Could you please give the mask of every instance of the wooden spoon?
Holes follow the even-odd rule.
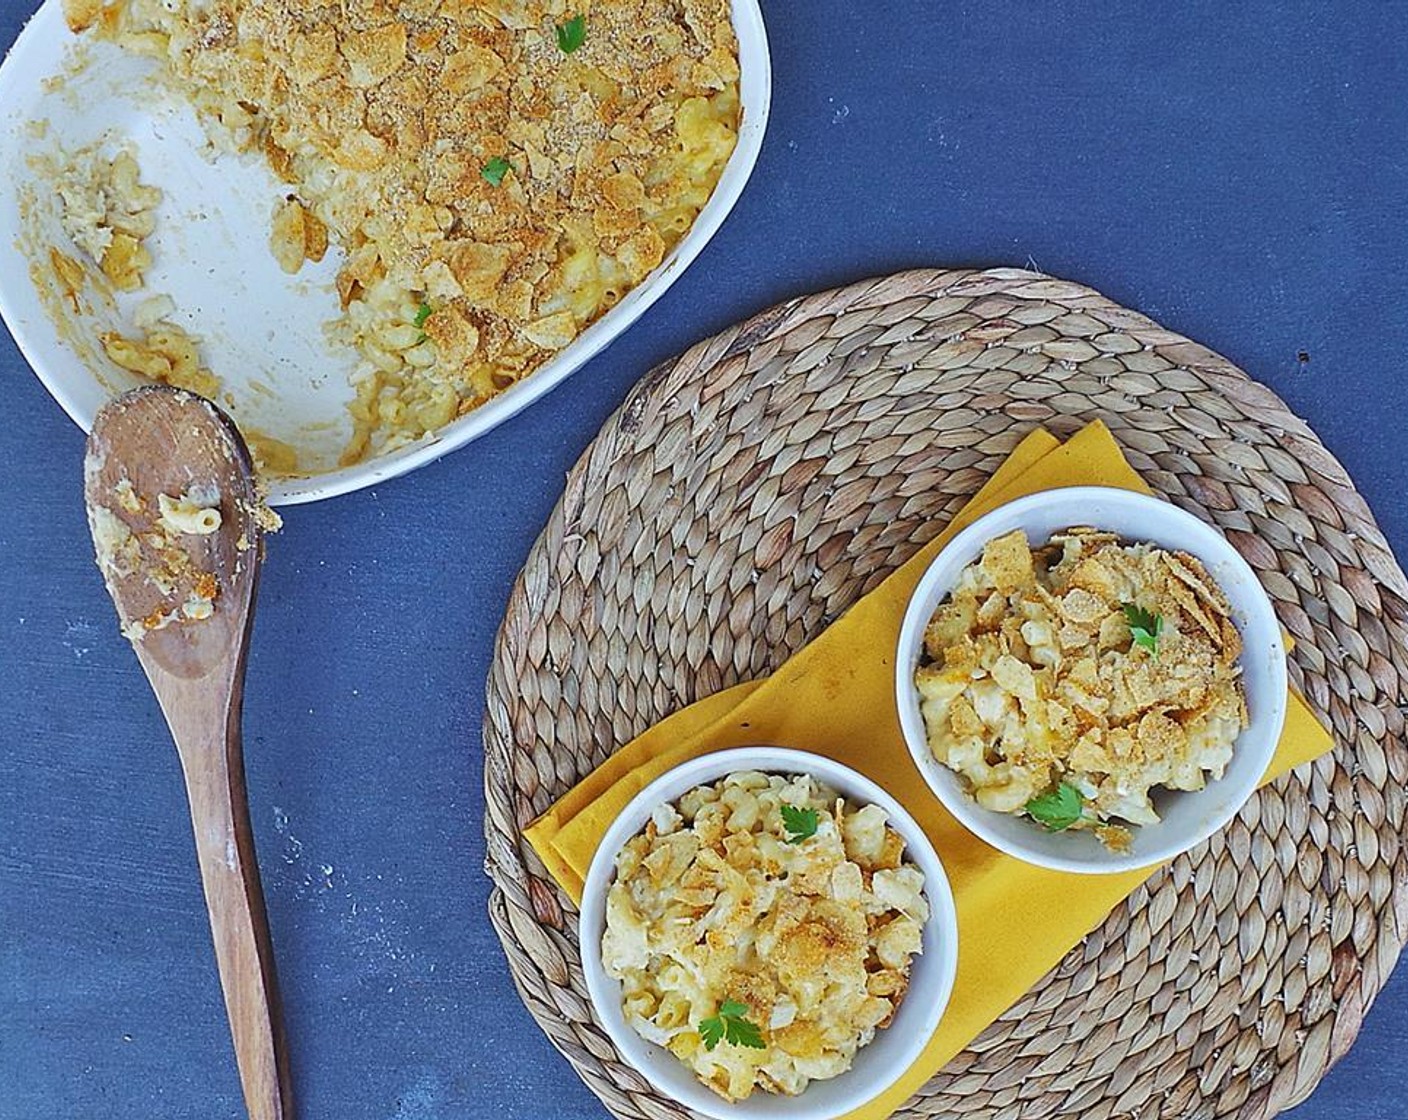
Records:
[[[256,494],[248,450],[231,420],[201,397],[165,386],[148,386],[125,394],[100,410],[89,438],[85,463],[85,500],[100,567],[122,622],[165,715],[182,763],[217,959],[247,1110],[252,1120],[288,1120],[292,1115],[289,1076],[272,952],[248,812],[241,751],[240,712],[246,656],[262,550],[262,518],[272,518]],[[175,532],[161,515],[161,494],[219,510],[219,521],[202,512],[202,532]]]

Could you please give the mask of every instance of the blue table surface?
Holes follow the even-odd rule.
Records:
[[[653,363],[782,298],[914,265],[1026,265],[1086,283],[1223,353],[1288,399],[1347,466],[1402,556],[1408,536],[1397,451],[1408,406],[1408,96],[1408,5],[1400,3],[957,3],[764,0],[775,62],[775,107],[762,159],[737,209],[697,262],[635,329],[527,413],[431,467],[373,490],[294,510],[269,548],[244,708],[249,791],[284,994],[297,1096],[303,1118],[598,1118],[605,1113],[521,1007],[486,915],[479,727],[489,654],[509,588],[576,458],[630,387]],[[241,1117],[242,1113],[175,752],[93,566],[81,502],[82,437],[32,376],[7,335],[0,334],[0,375],[8,417],[0,428],[0,698],[0,1119]],[[1356,1046],[1294,1115],[1299,1120],[1401,1117],[1408,990],[1401,973],[1385,987]],[[0,0],[0,45],[12,42],[36,0]]]

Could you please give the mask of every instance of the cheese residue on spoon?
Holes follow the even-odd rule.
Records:
[[[195,552],[205,547],[184,538],[207,537],[221,528],[220,493],[216,486],[195,486],[178,495],[158,494],[155,518],[147,502],[125,477],[113,485],[113,506],[94,505],[90,513],[97,563],[109,579],[140,578],[153,587],[162,598],[162,603],[142,618],[124,620],[122,632],[130,641],[140,641],[147,633],[173,624],[205,620],[213,615],[220,590],[218,577],[195,560]]]

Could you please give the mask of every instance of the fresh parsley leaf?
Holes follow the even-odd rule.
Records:
[[[584,14],[578,14],[564,23],[556,26],[558,46],[563,53],[570,54],[574,52],[584,44],[586,36],[586,18]]]
[[[720,1006],[716,1015],[700,1020],[698,1030],[706,1049],[712,1051],[722,1040],[737,1046],[761,1049],[765,1047],[760,1027],[744,1018],[749,1010],[746,1004],[732,1000],[725,1000]]]
[[[1132,603],[1125,603],[1122,608],[1135,643],[1147,649],[1151,655],[1156,657],[1158,652],[1158,642],[1163,629],[1163,617],[1143,609]]]
[[[766,1045],[764,1041],[759,1027],[746,1019],[738,1018],[730,1018],[725,1021],[726,1041],[733,1045],[757,1049],[765,1049]]]
[[[1084,801],[1079,791],[1068,783],[1062,782],[1055,789],[1030,800],[1024,807],[1026,812],[1050,831],[1062,831],[1079,821],[1084,814]]]
[[[415,327],[422,328],[433,312],[432,308],[428,302],[422,301],[412,321]],[[419,345],[427,341],[428,336],[422,329],[416,338],[414,345]]]
[[[707,1051],[712,1051],[724,1039],[725,1031],[724,1019],[720,1016],[713,1016],[701,1020],[698,1025],[698,1031]]]
[[[513,164],[503,157],[494,157],[481,168],[481,177],[494,187],[500,186],[506,173],[511,170],[516,170]]]
[[[780,809],[786,836],[786,843],[797,844],[815,835],[820,818],[816,809],[810,808],[799,808],[784,804]]]

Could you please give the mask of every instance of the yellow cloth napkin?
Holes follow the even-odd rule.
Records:
[[[930,793],[904,745],[893,698],[893,656],[907,600],[932,557],[956,532],[989,510],[1020,496],[1063,486],[1097,484],[1149,492],[1103,424],[1095,422],[1063,444],[1041,429],[1030,434],[945,531],[768,678],[727,689],[675,713],[614,754],[527,829],[527,838],[564,890],[579,903],[584,877],[603,833],[632,797],[653,779],[684,760],[715,750],[751,744],[790,746],[832,757],[867,775],[902,801],[934,843],[950,878],[958,913],[959,957],[955,988],[941,1024],[921,1056],[892,1087],[849,1115],[848,1120],[882,1120],[1027,991],[1154,869],[1091,877],[1040,869],[999,853],[965,830]],[[1284,732],[1265,782],[1330,749],[1332,740],[1296,693],[1291,693]]]

